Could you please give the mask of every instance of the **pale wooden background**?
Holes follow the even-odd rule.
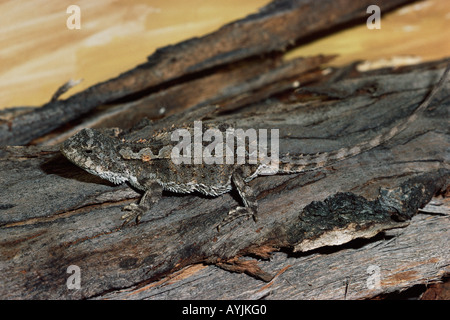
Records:
[[[0,2],[0,108],[25,105],[39,105],[48,101],[57,88],[70,79],[85,79],[82,83],[65,94],[63,98],[99,82],[113,77],[143,62],[156,48],[212,32],[224,24],[255,12],[270,0],[196,0],[182,1],[178,0],[128,1],[102,0],[91,1],[85,0],[75,1],[81,7],[81,30],[69,30],[66,26],[67,17],[66,8],[73,3],[54,0],[10,0]],[[397,65],[437,59],[450,55],[450,0],[427,0],[401,8],[394,12],[382,16],[381,30],[368,30],[364,25],[345,30],[306,45],[287,54],[288,59],[296,56],[335,53],[341,55],[331,64],[342,65],[357,60],[367,60],[371,63],[365,67],[374,67],[391,63]]]

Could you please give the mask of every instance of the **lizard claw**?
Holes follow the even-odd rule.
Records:
[[[125,220],[124,221],[122,225],[122,227],[129,223],[131,220],[135,219],[137,225],[141,219],[147,208],[138,204],[134,203],[130,203],[132,204],[126,206],[121,209],[124,211],[130,211],[120,217]]]

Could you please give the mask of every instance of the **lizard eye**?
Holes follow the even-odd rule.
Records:
[[[87,149],[83,151],[87,154],[91,154],[93,151],[91,149]]]

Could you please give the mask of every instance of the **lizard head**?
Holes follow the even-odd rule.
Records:
[[[129,171],[125,164],[121,159],[117,151],[121,143],[120,140],[114,138],[94,129],[87,128],[82,130],[67,140],[61,145],[60,150],[63,155],[72,162],[86,171],[116,184],[123,183],[129,179]]]

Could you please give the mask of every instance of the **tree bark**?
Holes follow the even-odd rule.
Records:
[[[163,277],[176,276],[182,268],[202,263],[216,264],[230,271],[243,272],[268,282],[277,273],[253,261],[247,262],[247,256],[267,258],[275,251],[291,252],[289,260],[298,257],[318,257],[315,250],[325,247],[338,246],[358,238],[372,238],[381,232],[408,224],[411,217],[435,195],[444,193],[448,185],[448,126],[444,118],[448,111],[449,99],[448,83],[438,94],[431,105],[411,126],[384,145],[320,170],[300,174],[259,177],[249,184],[256,190],[259,203],[259,222],[248,220],[217,231],[216,227],[230,209],[238,205],[236,194],[231,193],[215,198],[165,193],[163,199],[145,215],[139,225],[130,225],[120,229],[123,206],[139,198],[139,194],[126,185],[114,186],[77,168],[60,155],[56,147],[5,147],[1,154],[1,222],[0,237],[2,280],[0,295],[5,298],[100,298],[120,293],[131,288],[154,288]],[[185,111],[133,131],[129,135],[148,133],[172,123],[182,123],[194,117],[209,122],[233,122],[237,128],[280,128],[280,153],[311,153],[333,150],[369,139],[409,115],[423,99],[442,74],[445,61],[409,69],[403,73],[375,74],[345,79],[324,85],[327,75],[321,81],[322,85],[286,92],[281,96],[222,112],[219,108],[201,107],[193,113]],[[417,283],[417,277],[411,277],[411,282],[406,278],[405,286],[382,286],[380,290],[370,291],[349,279],[347,297],[369,297]],[[441,249],[427,260],[438,265],[439,272],[428,276],[434,280],[447,271],[448,249],[440,243],[445,234],[433,243]],[[80,267],[82,280],[81,290],[67,290],[67,268],[72,265]],[[294,286],[294,297],[312,297],[315,293],[306,291],[300,276]],[[428,248],[418,241],[414,253],[428,257]],[[327,297],[342,298],[343,285],[339,282],[339,290],[329,291]],[[363,246],[360,259],[370,259],[372,252]],[[234,285],[239,286],[243,276],[234,274]],[[385,280],[392,276],[390,265],[382,276]],[[384,259],[372,263],[383,268],[388,265]],[[320,277],[327,277],[329,271],[324,268]],[[439,217],[440,227],[449,220]],[[247,290],[244,285],[237,293]]]
[[[158,131],[199,120],[205,123],[231,123],[235,128],[280,129],[280,156],[328,152],[368,141],[408,117],[423,100],[438,80],[450,59],[406,67],[376,70],[362,74],[352,65],[342,68],[322,68],[332,57],[320,56],[284,61],[281,51],[364,17],[368,4],[379,4],[384,12],[408,1],[318,1],[283,0],[271,3],[259,13],[225,26],[212,34],[158,50],[142,65],[62,101],[55,100],[36,110],[18,108],[2,113],[0,140],[4,146],[0,150],[0,297],[8,299],[197,298],[304,298],[362,299],[375,297],[440,279],[449,271],[449,248],[443,243],[448,237],[449,135],[447,119],[450,99],[448,82],[413,124],[386,143],[361,154],[318,170],[299,174],[258,177],[249,183],[259,199],[258,220],[237,221],[217,231],[217,227],[231,209],[239,205],[239,198],[235,191],[216,198],[205,197],[198,194],[182,195],[165,192],[162,200],[145,214],[139,225],[121,227],[122,206],[138,201],[141,194],[127,185],[115,186],[76,167],[59,153],[58,144],[82,127],[121,127],[121,135],[129,138],[149,136]],[[71,265],[80,269],[81,289],[68,289]],[[416,213],[435,196],[435,203],[425,209],[430,215]],[[13,146],[33,141],[33,146]]]

